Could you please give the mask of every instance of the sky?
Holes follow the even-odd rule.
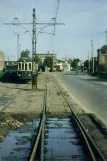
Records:
[[[37,53],[53,52],[54,51],[59,59],[62,59],[63,57],[72,58],[70,59],[78,58],[81,60],[86,60],[88,57],[88,50],[91,57],[91,40],[93,40],[94,50],[94,55],[97,56],[97,49],[102,47],[101,46],[105,44],[105,35],[104,33],[107,28],[107,0],[60,0],[59,8],[57,18],[57,23],[65,23],[65,25],[56,25],[55,36],[51,36],[53,34],[39,33],[37,37]],[[5,56],[5,60],[17,60],[17,33],[19,33],[19,37],[20,51],[27,49],[32,50],[32,43],[30,34],[32,35],[32,25],[27,25],[23,26],[31,33],[25,32],[26,31],[23,27],[19,26],[7,25],[3,25],[3,23],[14,22],[14,18],[17,17],[20,23],[27,22],[32,22],[32,16],[33,8],[36,8],[36,19],[37,23],[44,22],[53,22],[52,20],[55,16],[56,11],[57,7],[57,0],[4,0],[0,0],[0,51],[4,51]],[[49,26],[43,30],[44,32],[53,33],[53,26],[49,27]],[[36,25],[37,29],[37,34],[43,25]]]

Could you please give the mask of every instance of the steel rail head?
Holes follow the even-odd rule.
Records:
[[[41,148],[40,161],[44,161],[44,137],[45,129],[45,125],[46,111],[46,93],[47,95],[46,91],[48,90],[45,89],[44,99],[43,108],[43,116],[42,129],[41,142]]]
[[[44,157],[43,153],[44,151],[44,131],[45,127],[44,129],[45,125],[45,121],[46,109],[46,93],[47,89],[45,89],[44,98],[43,107],[43,111],[42,115],[41,122],[38,134],[37,135],[35,143],[30,157],[29,161],[35,161],[37,150],[40,138],[41,138],[41,149],[40,160],[43,161]]]
[[[36,156],[37,149],[40,138],[42,129],[42,121],[43,121],[42,119],[39,131],[37,136],[36,141],[34,145],[34,147],[30,157],[29,161],[34,161]]]
[[[85,134],[84,131],[80,125],[77,119],[75,120],[81,132],[86,144],[89,151],[92,159],[93,161],[97,161],[95,157],[94,152],[93,152],[91,147]]]

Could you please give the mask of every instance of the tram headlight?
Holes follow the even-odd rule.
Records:
[[[31,74],[28,75],[31,76]]]
[[[17,75],[20,76],[20,74]]]

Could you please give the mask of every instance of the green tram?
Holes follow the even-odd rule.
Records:
[[[32,74],[32,61],[22,61],[18,62],[17,76],[21,79],[19,80],[31,80]]]

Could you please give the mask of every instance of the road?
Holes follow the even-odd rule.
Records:
[[[107,80],[102,80],[92,76],[90,76],[86,73],[80,73],[82,72],[77,73],[73,72],[66,73],[60,72],[62,73],[56,73],[56,76],[60,82],[66,89],[69,93],[75,100],[80,106],[81,108],[87,112],[90,112],[95,113],[107,126]]]

